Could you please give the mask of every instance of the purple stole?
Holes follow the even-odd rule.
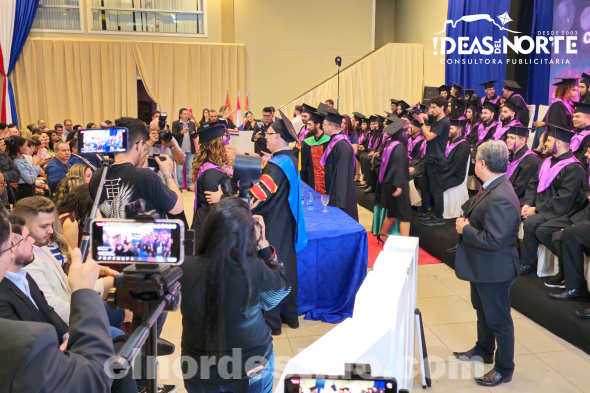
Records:
[[[565,106],[569,113],[572,118],[573,116],[574,111],[573,104],[570,102],[568,102],[563,100],[559,98],[555,98],[557,99],[554,99],[552,105],[551,105],[552,107],[555,103],[560,102]],[[544,122],[546,123],[548,122],[548,118],[550,111],[551,108],[549,108],[545,117]]]
[[[306,138],[309,133],[309,129],[308,131],[305,127],[301,129],[299,134],[299,138],[298,138],[301,143]]]
[[[461,116],[456,120],[466,120],[466,119],[465,115],[463,115]]]
[[[393,141],[393,142],[389,144],[386,148],[383,149],[382,158],[378,179],[379,183],[382,183],[391,154],[395,146],[399,145],[401,143],[398,141]]]
[[[420,147],[420,156],[423,157],[425,156],[427,144],[428,141],[426,140],[424,140]]]
[[[413,139],[409,138],[408,143],[408,156],[410,160],[411,158],[411,154],[414,148],[418,142],[425,139],[426,138],[422,135],[419,135]]]
[[[584,130],[572,137],[570,144],[570,150],[573,152],[577,151],[581,145],[581,144],[586,136],[590,135],[590,130]]]
[[[378,148],[380,138],[378,137],[380,136],[376,136],[371,140],[369,142],[369,148],[373,150],[375,150],[377,146]]]
[[[477,145],[481,144],[492,127],[496,127],[499,123],[496,121],[494,121],[487,127],[485,127],[483,123],[481,126],[478,130],[478,140]]]
[[[521,123],[515,118],[505,125],[504,125],[500,122],[497,126],[496,130],[493,135],[492,139],[495,140],[499,140],[508,130],[511,126],[517,125],[521,125]]]
[[[472,126],[471,123],[467,123],[465,129],[465,137],[466,137],[470,134],[472,130]],[[480,123],[476,123],[475,126],[476,129],[478,129],[482,127],[482,124]],[[479,131],[478,134],[479,136]]]
[[[530,150],[526,150],[528,151],[521,157],[519,159],[508,162],[507,167],[506,176],[509,180],[519,164],[522,160],[524,158],[528,155],[532,154],[536,154],[532,151]]]
[[[325,167],[327,159],[329,155],[333,149],[336,143],[341,140],[345,140],[350,146],[352,150],[352,144],[351,144],[347,137],[347,136],[342,133],[339,133],[332,137],[320,160],[320,164]],[[355,160],[353,160],[353,169],[355,165]]]
[[[366,133],[362,133],[359,137],[359,139],[358,143],[361,144],[362,144],[365,139],[367,132],[364,132]]]
[[[539,180],[537,190],[538,193],[543,191],[547,189],[560,171],[566,166],[570,164],[575,162],[579,162],[576,158],[572,156],[571,158],[564,160],[560,161],[551,167],[551,157],[546,158],[541,167],[538,178]]]
[[[218,165],[208,162],[206,162],[198,169],[195,181],[195,184],[205,171],[211,169],[215,169],[225,174],[225,173]],[[196,183],[195,186],[195,198],[194,209],[196,213],[197,207],[197,206]],[[230,167],[228,170],[230,174],[230,176],[233,172]]]
[[[481,104],[483,105],[487,102],[492,102],[490,103],[496,104],[500,97],[498,96],[497,95],[495,99],[488,100],[490,99],[487,99],[487,95],[481,98]]]
[[[448,159],[448,157],[451,152],[459,143],[464,142],[468,142],[464,139],[461,139],[456,142],[451,144],[450,141],[449,141],[445,150],[445,155]]]

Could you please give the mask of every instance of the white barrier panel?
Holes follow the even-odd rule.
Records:
[[[393,377],[397,380],[398,388],[412,390],[415,356],[414,352],[416,292],[418,252],[418,238],[390,236],[385,245],[385,251],[381,252],[375,263],[373,271],[368,274],[356,295],[353,317],[345,321],[289,361],[278,384],[275,388],[275,393],[284,393],[284,379],[286,375],[295,374],[343,375],[345,363],[370,364],[373,376]]]
[[[252,131],[239,131],[238,135],[230,133],[230,144],[240,149],[245,153],[254,153],[254,142],[251,141],[252,135]]]

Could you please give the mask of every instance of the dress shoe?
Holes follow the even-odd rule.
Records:
[[[586,308],[588,309],[579,310],[575,311],[576,315],[581,318],[586,319],[590,319],[590,308]]]
[[[414,218],[417,220],[427,221],[430,220],[430,216],[428,212],[420,212],[420,214]]]
[[[565,288],[564,276],[560,272],[556,275],[551,277],[545,281],[544,285],[551,288]]]
[[[520,265],[520,275],[525,275],[529,273],[537,270],[537,266],[535,265]]]
[[[290,321],[283,317],[283,315],[281,315],[281,319],[283,323],[287,324],[291,329],[295,329],[299,328],[299,320],[297,319],[294,321]]]
[[[272,336],[280,336],[282,333],[282,329],[278,329],[276,330],[272,330],[271,333]]]
[[[363,192],[366,194],[374,192],[373,188],[370,186],[366,188]]]
[[[492,364],[493,362],[493,355],[491,355],[483,356],[477,353],[476,354],[475,347],[465,352],[453,352],[453,354],[458,360],[463,361],[483,361],[484,364]]]
[[[483,386],[492,387],[505,383],[512,381],[512,375],[503,375],[494,369],[492,369],[486,374],[481,377],[476,377],[475,379],[476,383]]]
[[[443,218],[439,218],[433,217],[429,220],[424,222],[423,225],[428,226],[444,226],[445,224],[445,222]]]
[[[157,350],[158,356],[164,356],[173,354],[175,351],[175,345],[167,340],[158,337],[157,342]]]
[[[554,299],[559,300],[569,300],[586,299],[590,298],[590,292],[584,288],[579,289],[573,289],[567,290],[561,293],[550,293],[549,296]]]
[[[445,250],[446,252],[451,253],[456,252],[458,248],[458,243],[453,246]]]

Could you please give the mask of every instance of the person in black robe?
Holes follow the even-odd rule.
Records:
[[[444,191],[462,184],[465,179],[467,163],[471,156],[471,148],[468,142],[464,139],[462,135],[464,131],[465,124],[464,120],[456,120],[451,119],[450,122],[449,139],[445,153],[447,158],[447,163],[443,172],[442,182]]]
[[[579,203],[578,198],[581,190],[588,186],[587,171],[580,162],[575,159],[569,147],[574,133],[564,129],[550,125],[547,140],[544,144],[548,150],[553,152],[553,156],[546,159],[528,185],[526,190],[521,213],[524,220],[524,232],[521,256],[521,274],[526,274],[532,271],[536,270],[538,245],[542,244],[556,254],[551,242],[553,233],[571,225],[568,215],[574,214]]]
[[[453,97],[462,101],[464,99],[463,94],[463,86],[459,85],[456,83],[454,83],[450,90],[451,98]]]
[[[230,175],[231,171],[230,163],[226,157],[225,148],[222,142],[225,137],[226,128],[223,124],[218,124],[213,126],[202,129],[199,133],[199,149],[195,155],[192,175],[192,179],[195,185],[195,209],[191,228],[198,234],[213,203],[218,203],[221,197],[233,194]]]
[[[486,95],[480,99],[480,103],[482,106],[487,102],[491,102],[495,104],[496,104],[500,97],[495,93],[495,88],[494,83],[498,82],[496,81],[490,81],[480,84],[484,87]]]
[[[364,157],[368,155],[369,151],[369,146],[372,129],[372,125],[369,118],[363,118],[361,121],[361,128],[359,134],[359,143],[356,155],[357,163],[360,171],[360,163]],[[365,178],[364,174],[361,171],[361,178],[355,182],[362,186],[366,185]]]
[[[291,284],[292,288],[288,296],[282,301],[280,305],[264,313],[265,321],[272,331],[272,335],[280,335],[282,331],[282,321],[295,330],[299,325],[298,318],[297,287],[297,244],[303,223],[293,212],[289,200],[291,189],[297,190],[298,199],[295,203],[301,204],[301,184],[297,177],[291,179],[279,163],[287,161],[285,165],[293,165],[292,171],[297,172],[298,164],[293,152],[288,145],[298,139],[289,120],[281,111],[282,119],[272,123],[266,132],[267,147],[272,153],[272,158],[265,164],[259,183],[249,189],[253,197],[251,201],[252,213],[263,216],[266,229],[266,239],[275,248],[278,259],[285,267],[285,273]]]
[[[506,142],[510,153],[508,167],[506,174],[514,189],[516,194],[519,199],[521,208],[524,204],[524,198],[527,187],[538,170],[542,160],[537,154],[528,148],[527,142],[529,135],[530,129],[523,127],[510,127],[507,133],[507,138]]]
[[[574,152],[574,156],[581,162],[585,162],[585,152],[584,146],[590,143],[590,104],[584,103],[576,103],[573,118],[574,131],[577,135],[572,138],[570,149]]]
[[[426,140],[422,133],[421,125],[417,120],[413,120],[409,128],[408,141],[408,153],[410,161],[409,164],[409,169],[410,179],[415,179],[415,184],[421,184],[419,183],[425,164],[425,146]]]
[[[403,100],[399,100],[397,103],[397,117],[401,118],[401,117],[405,115],[407,111],[410,107],[410,105]],[[376,116],[382,119],[383,119],[383,117],[378,115]],[[381,123],[382,124],[383,124],[382,120]]]
[[[364,175],[365,184],[361,183],[361,188],[364,188],[364,192],[367,193],[374,192],[377,180],[373,168],[373,160],[374,156],[378,151],[383,139],[383,122],[379,116],[371,116],[370,120],[372,124],[373,130],[371,133],[368,149],[368,153],[360,162],[361,166],[361,170]],[[401,109],[401,106],[397,107]]]
[[[410,178],[409,173],[409,166],[407,156],[407,145],[403,130],[408,128],[408,122],[400,119],[396,119],[389,124],[383,131],[390,137],[384,142],[384,148],[381,155],[379,175],[378,177],[381,184],[381,203],[387,211],[387,216],[383,222],[377,238],[378,242],[384,242],[391,227],[397,218],[400,222],[400,234],[403,236],[409,236],[410,228],[410,222],[412,218],[412,209],[410,200],[409,185]]]
[[[338,207],[358,222],[358,210],[356,199],[354,180],[355,167],[354,152],[352,146],[344,134],[342,134],[341,127],[343,116],[333,112],[329,112],[326,117],[323,124],[324,133],[330,137],[331,139],[322,159],[325,164],[325,184],[330,206]]]
[[[517,105],[519,110],[518,109],[517,118],[523,125],[528,126],[530,118],[529,110],[523,97],[519,94],[515,93],[515,91],[521,89],[520,85],[517,82],[509,80],[503,80],[504,86],[502,92],[505,99]]]
[[[310,117],[306,127],[309,131],[308,137],[301,142],[301,180],[319,193],[325,195],[325,181],[324,168],[320,163],[321,158],[330,140],[328,136],[324,134],[322,127],[325,116],[315,113],[309,115]]]
[[[581,103],[585,103],[590,104],[590,95],[588,91],[590,87],[590,75],[586,74],[587,73],[582,73],[581,80],[579,84],[579,90],[580,98],[578,102]]]
[[[441,85],[438,89],[438,94],[448,100],[450,100],[451,92],[451,86],[445,85]]]
[[[483,143],[489,140],[492,140],[498,124],[497,118],[500,109],[499,106],[489,101],[485,103],[481,112],[482,126],[482,132],[483,138],[478,134],[478,140],[476,144],[476,148]]]
[[[554,102],[551,104],[543,121],[536,121],[534,124],[536,128],[544,127],[548,124],[550,124],[567,129],[571,129],[574,128],[572,116],[574,102],[578,97],[578,79],[574,78],[559,78],[562,80],[553,85],[557,87],[554,93]]]
[[[500,117],[500,121],[497,126],[492,137],[493,140],[500,140],[505,142],[508,129],[512,126],[524,126],[517,118],[517,114],[519,110],[518,104],[508,101],[506,101],[501,109]]]
[[[463,119],[466,108],[466,107],[463,101],[455,96],[451,96],[451,98],[448,103],[448,115],[449,119]]]

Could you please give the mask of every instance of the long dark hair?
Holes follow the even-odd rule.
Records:
[[[75,218],[81,226],[84,226],[85,221],[90,215],[93,203],[93,199],[90,197],[89,186],[88,184],[81,184],[72,189],[64,198],[57,207],[58,215],[72,212]]]
[[[206,119],[204,114],[206,110],[209,114],[210,111],[208,110],[210,109],[204,108],[202,112],[202,117],[199,123],[200,123],[201,126],[207,122],[208,122],[208,119]]]
[[[49,147],[52,151],[56,150],[54,148],[54,143],[52,140],[52,136],[53,134],[58,135],[56,130],[51,130],[47,132],[47,133],[49,137]],[[61,141],[61,137],[59,140],[58,138],[58,142]],[[56,141],[55,143],[57,143]]]
[[[11,136],[6,140],[6,144],[8,148],[8,155],[13,159],[17,157],[20,152],[20,148],[27,143],[27,141],[24,137],[18,136]]]
[[[465,116],[467,114],[467,110],[471,110],[472,112],[472,117],[471,119],[467,119],[467,121],[472,127],[479,123],[482,123],[479,109],[475,109],[475,111],[472,107],[468,107],[465,112]]]
[[[233,289],[226,287],[225,280],[227,273],[231,267],[237,267],[242,273],[247,283],[248,291],[247,304],[250,298],[251,284],[248,272],[248,259],[257,257],[255,230],[255,224],[248,204],[238,197],[228,197],[213,205],[205,221],[197,243],[197,259],[204,269],[206,278],[204,287],[196,289],[202,292],[205,303],[203,312],[206,317],[205,322],[206,351],[209,355],[220,354],[226,351],[224,308],[226,292]]]
[[[352,122],[350,117],[348,115],[344,115],[343,117],[345,120],[346,125],[346,129],[345,133],[348,137],[348,135],[353,135],[357,134],[356,129],[352,126]]]

